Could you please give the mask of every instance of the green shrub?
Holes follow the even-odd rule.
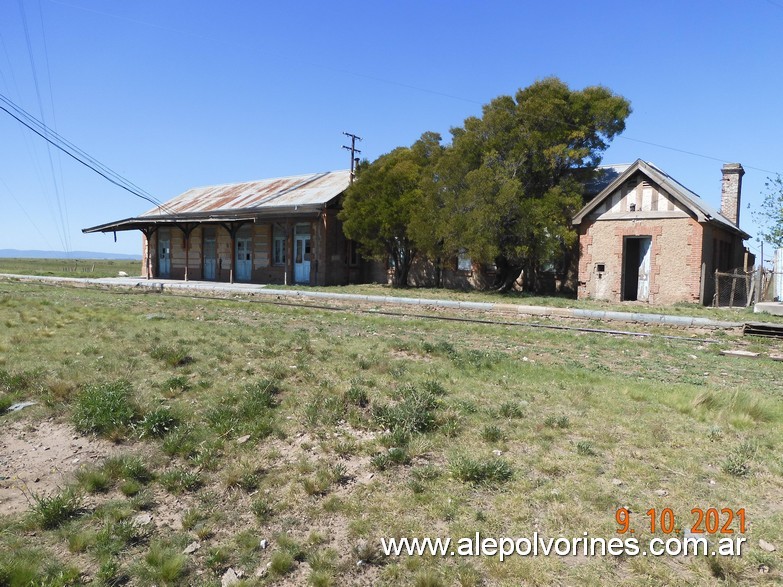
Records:
[[[416,587],[446,587],[444,580],[440,574],[435,569],[423,569],[416,574],[413,585]]]
[[[591,442],[582,440],[584,441],[578,441],[576,445],[577,453],[583,456],[594,456],[597,454]]]
[[[505,459],[499,458],[495,458],[484,460],[479,460],[466,456],[459,456],[452,459],[449,464],[452,475],[460,481],[472,483],[478,485],[487,485],[505,482],[509,480],[513,477],[514,472],[511,466]]]
[[[722,471],[732,476],[741,477],[746,476],[751,472],[750,461],[754,457],[757,451],[756,446],[749,442],[745,442],[731,451],[722,465]]]
[[[352,385],[345,393],[344,399],[347,404],[357,406],[363,408],[369,406],[369,397],[366,390],[356,385]]]
[[[139,427],[141,430],[139,437],[143,438],[144,436],[162,438],[180,424],[180,419],[172,413],[170,408],[166,407],[159,407],[154,410],[147,413],[139,423]]]
[[[290,555],[294,561],[301,562],[305,561],[307,557],[307,552],[300,542],[283,533],[277,536],[277,543],[280,550]]]
[[[381,471],[386,470],[394,466],[402,465],[406,465],[410,463],[411,459],[406,449],[402,447],[391,447],[385,452],[377,454],[371,458],[371,465]]]
[[[569,417],[562,415],[558,416],[549,416],[545,419],[544,424],[546,427],[553,428],[564,429],[569,427],[570,424]]]
[[[0,415],[6,412],[15,402],[13,398],[8,395],[4,395],[0,396]]]
[[[521,418],[524,414],[523,406],[515,402],[510,402],[508,401],[501,404],[498,411],[501,416],[508,419],[514,419]]]
[[[31,508],[38,524],[45,529],[51,529],[59,526],[78,515],[81,509],[81,497],[71,489],[67,489],[58,494],[50,496],[42,496],[35,494],[31,494],[32,504]]]
[[[501,428],[495,425],[487,425],[482,429],[481,436],[486,442],[494,443],[504,439],[504,434]]]
[[[161,360],[170,367],[177,367],[187,365],[195,361],[193,357],[189,355],[187,350],[181,346],[177,347],[163,346],[155,346],[150,351],[150,356],[155,359]]]
[[[129,382],[122,380],[87,386],[78,396],[73,411],[73,420],[75,428],[82,433],[94,433],[105,436],[123,432],[133,425],[137,415],[132,400],[133,389]]]
[[[459,413],[451,409],[449,409],[438,418],[437,428],[442,434],[448,438],[454,438],[459,435],[462,425],[463,418]]]
[[[227,436],[229,433],[236,432],[239,426],[240,422],[236,404],[236,398],[229,396],[220,398],[220,403],[206,412],[205,417],[211,428],[221,436]]]
[[[118,587],[129,582],[130,578],[120,565],[116,559],[109,559],[102,562],[96,576],[96,580],[99,585],[109,587]]]
[[[144,562],[140,573],[144,579],[151,583],[168,586],[178,584],[183,575],[185,574],[187,566],[187,557],[176,549],[166,546],[161,543],[153,543],[144,558]]]
[[[201,477],[197,472],[193,472],[182,469],[169,470],[160,476],[160,482],[168,491],[174,494],[179,494],[188,491],[193,491],[201,487],[203,483]]]
[[[274,514],[274,509],[266,496],[260,496],[253,501],[251,505],[251,510],[258,521],[262,523],[268,521]]]
[[[255,418],[268,412],[277,405],[277,400],[274,398],[280,393],[281,389],[278,381],[273,379],[265,379],[256,383],[246,386],[239,410],[239,415],[247,419]]]
[[[332,573],[328,570],[313,570],[308,577],[308,583],[313,587],[331,587],[335,584]]]
[[[305,420],[309,426],[314,427],[321,425],[334,425],[339,421],[345,418],[346,414],[346,406],[342,398],[336,395],[324,394],[319,391],[312,396],[312,398],[305,407]]]
[[[184,392],[189,391],[192,387],[187,377],[183,375],[178,375],[169,378],[160,385],[160,388],[168,398],[179,392]]]
[[[53,560],[50,554],[36,549],[9,549],[0,551],[0,584],[4,587],[63,587],[81,585],[79,569],[63,566],[57,559]]]
[[[148,538],[148,530],[138,526],[128,519],[123,519],[116,521],[107,520],[102,528],[96,536],[96,550],[102,557],[115,556],[129,546],[141,544]]]
[[[400,431],[410,434],[432,431],[436,426],[435,410],[438,406],[438,401],[431,393],[407,386],[401,390],[402,399],[398,403],[390,405],[376,405],[373,411],[373,418],[378,426],[389,429],[393,432]]]
[[[205,561],[206,566],[214,573],[218,575],[222,574],[225,570],[230,557],[228,552],[224,547],[219,546],[215,547],[211,547],[208,551]]]
[[[288,552],[278,551],[272,555],[270,563],[270,572],[277,576],[282,576],[291,572],[294,567],[294,559]]]
[[[142,459],[138,456],[122,455],[123,456],[110,457],[104,464],[104,469],[109,476],[115,480],[133,480],[145,485],[154,479],[154,475],[148,468]]]
[[[41,370],[29,371],[25,371],[20,373],[12,374],[5,370],[0,370],[0,391],[8,393],[39,391],[43,388],[43,378],[44,374]]]
[[[143,486],[136,480],[129,479],[121,482],[119,486],[121,493],[127,497],[132,497],[137,495],[141,490]]]
[[[384,453],[380,453],[372,457],[370,462],[373,467],[380,471],[384,471],[388,469],[393,465],[388,453]]]
[[[379,546],[379,542],[371,540],[359,539],[353,548],[353,553],[356,559],[364,564],[373,565],[383,565],[386,561],[385,556]]]
[[[422,385],[424,391],[434,396],[438,396],[438,397],[446,395],[446,390],[443,386],[438,380],[430,379],[425,381]]]
[[[387,434],[384,434],[379,437],[380,444],[386,448],[399,447],[407,446],[411,439],[411,433],[402,428],[395,428]]]
[[[89,493],[102,493],[107,491],[111,485],[111,480],[108,474],[102,469],[91,467],[82,467],[76,473],[76,478],[79,484]]]

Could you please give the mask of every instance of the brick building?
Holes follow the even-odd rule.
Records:
[[[643,301],[659,304],[670,304],[678,302],[711,303],[714,293],[714,272],[743,268],[746,258],[743,241],[750,236],[739,228],[741,181],[744,170],[740,164],[723,165],[721,211],[716,211],[701,198],[651,163],[638,160],[630,165],[603,167],[599,193],[572,219],[579,235],[578,297],[614,301]]]
[[[386,278],[385,271],[361,259],[355,244],[344,236],[341,221],[337,218],[343,193],[350,184],[350,172],[346,170],[312,174],[192,189],[139,216],[84,229],[85,233],[139,230],[142,234],[142,273],[143,277],[282,284],[339,285]]]

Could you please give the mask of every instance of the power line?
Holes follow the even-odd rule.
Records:
[[[75,145],[54,131],[46,127],[42,122],[38,120],[8,98],[0,93],[0,101],[5,103],[16,111],[16,113],[23,117],[31,124],[39,129],[43,134],[53,137],[59,142],[67,147],[82,158],[88,161],[91,165],[99,168],[105,173],[111,175],[134,190],[139,193],[134,195],[142,195],[151,199],[149,201],[158,206],[162,206],[162,204],[150,194],[135,184],[126,179],[95,159]],[[27,126],[24,122],[20,121]]]
[[[35,222],[22,204],[16,197],[8,184],[0,177],[0,183],[4,186],[7,191],[9,195],[19,207],[27,218],[32,226],[34,227],[48,248],[51,249],[53,248],[45,235],[38,226]]]
[[[95,159],[47,127],[41,122],[13,102],[4,95],[0,94],[0,108],[20,123],[55,147],[86,167],[87,167],[113,184],[165,211],[167,210],[165,205],[148,193]]]
[[[674,147],[667,146],[644,140],[622,135],[619,135],[619,138],[656,147],[670,150],[693,156],[725,163],[730,159],[725,158],[720,158]],[[743,168],[750,169],[773,175],[781,174],[777,171],[768,170],[748,165],[743,164]]]
[[[61,0],[50,0],[50,2],[78,10],[89,12],[103,16],[165,31],[174,32],[181,35],[207,40],[213,43],[219,42],[227,46],[234,47],[245,50],[249,47],[245,44],[234,41],[230,42],[210,35],[203,35],[175,27],[165,26],[151,22],[77,5]],[[419,92],[478,105],[483,105],[481,101],[399,81],[372,75],[362,72],[338,68],[321,63],[304,61],[300,59],[299,62],[309,66],[359,78],[369,79],[380,83],[404,88]],[[620,133],[616,138],[632,141],[680,153],[726,163],[730,158],[721,158],[666,145],[625,136]],[[767,170],[743,163],[743,168],[770,174],[783,174],[783,172]],[[775,0],[766,0],[775,7],[783,8],[783,5]],[[291,58],[290,54],[277,53],[279,57]],[[554,120],[544,117],[536,117],[541,120]],[[560,120],[557,122],[570,124],[566,121]],[[578,125],[572,125],[575,129]]]
[[[30,62],[36,95],[43,126],[46,127],[46,121],[38,79],[37,70],[33,53],[26,14],[22,0],[18,0],[18,4],[21,16],[28,54]],[[63,211],[61,195],[54,168],[54,164],[51,151],[51,147],[47,144],[47,153],[50,171],[55,194],[55,202],[59,216],[61,233],[60,236],[61,244],[66,252],[70,249],[68,241],[68,232]]]
[[[41,29],[41,35],[43,46],[45,68],[49,90],[49,99],[51,110],[53,127],[56,131],[57,127],[56,111],[54,103],[50,64],[48,56],[48,50],[41,0],[38,0],[38,12]],[[67,200],[65,196],[65,183],[62,162],[62,158],[58,155],[57,161],[60,179],[60,184],[63,191],[63,208],[66,228],[70,228]],[[70,240],[67,238],[70,247]]]
[[[23,138],[25,145],[37,177],[38,182],[41,188],[41,192],[45,193],[47,188],[45,184],[44,177],[39,159],[32,145],[32,138],[21,128],[18,129]],[[8,70],[13,87],[17,96],[22,96],[14,72],[13,62],[12,62],[1,31],[0,32],[0,46],[2,46],[3,52],[7,62]],[[5,87],[7,87],[10,94],[11,85],[5,82]],[[2,68],[0,68],[0,76],[5,80]]]

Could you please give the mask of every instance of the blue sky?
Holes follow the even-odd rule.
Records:
[[[0,4],[0,92],[112,169],[164,201],[191,187],[347,168],[350,163],[343,130],[361,135],[362,156],[371,159],[400,145],[410,145],[425,131],[447,132],[487,102],[547,76],[558,76],[575,89],[601,84],[631,100],[633,110],[626,129],[605,154],[604,163],[627,163],[639,158],[650,160],[718,208],[722,162],[740,162],[745,166],[741,226],[755,237],[757,227],[750,212],[759,207],[766,177],[783,169],[781,97],[783,90],[783,0],[622,2],[605,0],[562,2],[487,1],[281,2],[166,0],[7,0]],[[81,228],[143,213],[151,205],[116,187],[52,148],[50,161],[47,144],[0,111],[0,248],[91,250],[140,254],[140,234],[81,235]],[[747,244],[758,252],[756,237]]]

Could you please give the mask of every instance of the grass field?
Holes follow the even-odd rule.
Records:
[[[219,585],[229,568],[241,575],[240,585],[773,585],[783,581],[783,364],[766,358],[742,359],[722,357],[720,349],[747,348],[763,353],[781,352],[781,341],[743,339],[724,332],[664,331],[682,339],[638,338],[284,307],[256,299],[214,300],[0,282],[0,412],[19,400],[37,401],[33,407],[0,415],[0,441],[9,443],[9,430],[30,431],[67,424],[73,435],[111,448],[111,455],[92,464],[68,460],[69,468],[24,488],[30,498],[27,510],[0,517],[0,585]],[[629,508],[636,539],[667,538],[660,528],[651,534],[646,511],[672,508],[680,535],[695,523],[693,508],[745,509],[747,542],[742,557],[607,556],[531,557],[382,556],[381,537],[533,537],[617,537],[617,509]],[[739,531],[737,519],[724,530]]]
[[[24,258],[0,258],[0,273],[30,275],[45,275],[71,277],[115,277],[121,271],[133,276],[138,276],[141,272],[141,260],[136,260],[50,259]]]
[[[607,311],[633,312],[700,317],[723,321],[741,322],[760,321],[783,322],[783,317],[766,314],[754,314],[753,308],[713,308],[696,304],[684,303],[666,306],[632,302],[616,303],[594,300],[578,300],[568,295],[534,295],[524,292],[467,291],[438,288],[394,288],[384,284],[363,284],[359,285],[321,287],[270,285],[276,289],[331,292],[364,295],[439,299],[567,308]],[[0,258],[0,273],[43,276],[88,277],[115,277],[122,270],[130,276],[138,276],[141,271],[141,261],[90,260],[38,259],[20,259]]]
[[[624,302],[620,303],[597,300],[578,300],[569,295],[535,295],[525,292],[514,291],[503,293],[493,291],[463,290],[454,290],[439,288],[392,288],[388,285],[376,284],[360,284],[362,285],[332,286],[313,288],[309,286],[272,286],[279,289],[310,291],[315,289],[319,291],[365,295],[387,296],[453,300],[565,308],[574,308],[590,310],[646,313],[701,317],[722,321],[740,322],[757,321],[783,321],[781,317],[768,314],[754,314],[752,307],[732,308],[715,308],[692,303],[680,303],[672,305],[655,305],[642,302]]]

